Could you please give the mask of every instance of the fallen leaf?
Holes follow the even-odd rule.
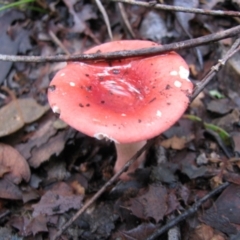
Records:
[[[229,113],[233,108],[233,106],[231,106],[231,101],[229,99],[225,98],[222,99],[214,100],[213,100],[209,102],[208,102],[207,106],[207,110],[217,114],[222,115]]]
[[[177,169],[177,165],[172,163],[165,163],[161,164],[157,165],[159,166],[153,167],[151,169],[151,173],[150,177],[153,182],[162,182],[170,184],[175,183],[177,180],[177,178],[174,173],[175,173]]]
[[[22,238],[17,236],[12,233],[11,229],[10,229],[6,227],[0,227],[0,239],[3,240],[22,240]]]
[[[221,128],[222,128],[227,131],[228,130],[230,129],[231,130],[234,123],[238,123],[239,122],[240,114],[240,110],[236,108],[232,111],[232,112],[222,117],[214,119],[212,122],[214,124]]]
[[[181,185],[180,186],[178,189],[177,193],[181,200],[183,200],[184,204],[187,205],[188,205],[189,195],[190,197],[190,192],[189,188],[185,187],[187,186]]]
[[[180,207],[180,204],[177,198],[175,191],[170,191],[169,195],[168,193],[167,206],[168,206],[167,210],[166,215],[168,215],[172,213]]]
[[[41,215],[39,215],[31,219],[29,223],[25,226],[24,227],[25,231],[28,233],[33,233],[34,237],[37,233],[44,232],[48,232],[47,224],[47,220],[45,216]]]
[[[6,199],[17,200],[21,200],[22,198],[22,193],[18,186],[13,183],[10,181],[6,179],[0,179],[0,198]]]
[[[138,217],[143,218],[144,216],[144,219],[152,218],[157,222],[158,222],[163,219],[163,218],[167,211],[167,197],[168,197],[166,188],[161,185],[157,186],[151,185],[150,186],[148,190],[144,195],[131,199],[131,206],[130,208],[134,215]]]
[[[22,196],[23,202],[26,203],[30,201],[39,199],[40,197],[39,193],[35,190],[33,189],[29,189],[25,191],[23,191]]]
[[[12,22],[19,20],[23,20],[24,19],[24,15],[23,13],[19,11],[12,10],[0,16],[0,30],[1,28],[0,40],[1,44],[0,45],[0,53],[2,54],[13,55],[17,55],[18,51],[19,42],[19,38],[15,39],[11,39],[7,32],[9,27],[10,25],[11,27]],[[0,80],[1,85],[2,83],[7,76],[11,68],[13,63],[10,61],[5,61],[0,63],[0,73],[1,71]]]
[[[15,132],[20,129],[26,124],[35,121],[41,117],[49,108],[49,106],[42,106],[37,103],[34,99],[30,98],[25,98],[27,99],[20,99],[14,100],[9,103],[1,108],[0,111],[0,119],[1,123],[0,128],[0,137],[6,136],[10,134]]]
[[[194,18],[195,14],[194,13],[176,12],[175,13],[177,19],[186,33],[189,35],[190,34],[189,21]],[[174,0],[173,3],[174,6],[177,6],[190,8],[194,8],[198,7],[199,3],[199,1],[197,0],[187,1],[189,0]]]
[[[173,136],[173,137],[162,141],[160,144],[162,146],[168,149],[171,148],[176,150],[180,150],[184,149],[186,144],[189,141],[186,138],[182,137]]]
[[[0,173],[0,178],[2,178],[5,174],[10,172],[11,171],[10,167],[2,165],[1,164]]]
[[[190,179],[195,179],[195,178],[203,176],[207,171],[207,167],[203,166],[199,167],[197,167],[191,164],[182,164],[181,172],[186,174]]]
[[[52,155],[58,155],[63,149],[65,145],[66,141],[65,142],[65,137],[67,134],[67,132],[66,131],[62,131],[52,138],[48,139],[49,140],[41,145],[41,146],[33,148],[31,152],[31,156],[28,161],[30,165],[31,166],[35,168],[36,168],[41,164],[46,161],[49,160]]]
[[[152,223],[143,223],[138,226],[137,227],[127,231],[120,231],[119,235],[125,240],[131,240],[133,239],[144,240],[156,230],[156,225],[155,225]]]
[[[114,214],[113,204],[107,201],[97,205],[91,205],[93,206],[87,209],[89,210],[85,212],[81,218],[78,225],[79,226],[84,223],[88,223],[89,225],[90,231],[93,235],[86,238],[87,239],[109,239],[110,235],[112,231],[115,227],[115,222],[118,218],[118,215]]]
[[[32,215],[35,217],[42,214],[51,215],[58,214],[66,212],[71,209],[78,209],[82,206],[82,202],[83,196],[81,195],[75,195],[73,192],[72,188],[65,183],[61,182],[58,184],[56,184],[52,190],[48,190],[41,198],[40,202],[36,204],[32,205],[32,206],[34,210]]]
[[[191,234],[190,237],[190,239],[199,240],[223,240],[225,239],[221,236],[214,233],[214,229],[210,226],[208,226],[204,224],[201,224],[197,226]]]
[[[9,168],[9,171],[5,176],[8,180],[16,184],[20,183],[23,178],[25,181],[29,181],[31,173],[30,174],[30,169],[24,157],[16,150],[12,147],[11,146],[0,143],[0,167],[3,168]]]
[[[166,25],[166,21],[163,19],[159,13],[160,12],[153,11],[149,11],[144,17],[140,27],[140,31],[142,38],[147,39],[149,39],[156,42],[161,42],[163,37],[166,37],[167,31]],[[162,29],[161,30],[161,31],[158,30]]]
[[[86,28],[86,24],[85,22],[86,20],[95,19],[97,18],[97,16],[91,4],[85,4],[84,7],[77,12],[76,10],[75,12],[75,7],[76,1],[74,0],[64,0],[64,2],[68,8],[69,12],[72,14],[74,22],[74,26],[71,29],[72,31],[80,33],[84,32]]]
[[[239,198],[240,186],[238,185],[232,184],[226,188],[218,198],[215,202],[213,206],[205,212],[201,218],[201,219],[204,223],[213,227],[224,233],[228,234],[236,234],[237,232],[236,224],[240,225],[240,217],[239,219],[240,211],[240,205]]]
[[[233,132],[231,135],[233,143],[234,151],[240,153],[240,136],[239,132]]]
[[[27,159],[30,166],[36,168],[44,162],[49,160],[52,155],[57,155],[63,150],[65,145],[67,141],[71,137],[74,132],[73,128],[68,128],[65,130],[59,132],[54,128],[53,124],[53,120],[54,116],[52,114],[51,117],[47,116],[40,122],[38,128],[31,136],[26,143],[22,143],[15,146],[22,155]]]

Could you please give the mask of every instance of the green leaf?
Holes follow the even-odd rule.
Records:
[[[209,92],[210,96],[214,97],[218,99],[226,98],[225,97],[225,96],[217,90],[216,89],[214,90],[210,90]]]
[[[202,122],[204,127],[206,128],[204,129],[209,129],[217,133],[226,145],[229,145],[230,143],[230,135],[223,129],[213,124],[207,123],[202,121],[202,119],[196,116],[192,115],[184,115],[183,117],[190,120],[200,122]]]

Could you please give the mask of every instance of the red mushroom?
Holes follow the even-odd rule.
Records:
[[[145,144],[146,140],[156,136],[166,130],[178,120],[187,108],[189,103],[189,96],[192,92],[193,86],[188,77],[189,73],[188,66],[184,60],[175,52],[168,53],[151,57],[142,57],[105,61],[97,61],[93,63],[72,62],[68,63],[66,67],[59,71],[51,82],[48,93],[49,102],[53,112],[58,113],[61,119],[74,128],[90,136],[100,139],[109,139],[115,142],[117,153],[117,158],[114,170],[119,171],[130,157]],[[85,53],[110,52],[124,50],[131,50],[155,46],[158,44],[148,41],[130,40],[106,43],[95,47]],[[121,178],[128,179],[127,173],[134,171],[144,160],[145,155],[142,155]]]

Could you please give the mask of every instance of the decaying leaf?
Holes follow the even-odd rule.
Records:
[[[154,224],[150,223],[142,223],[142,224],[135,228],[128,231],[121,231],[119,235],[121,235],[122,238],[128,240],[134,239],[143,240],[147,239],[148,236],[151,235],[156,228],[156,226]]]
[[[39,126],[37,131],[32,134],[27,143],[22,143],[16,146],[16,147],[23,156],[27,159],[30,166],[36,168],[41,164],[46,161],[50,159],[53,154],[58,155],[63,149],[67,140],[70,136],[73,131],[72,129],[68,129],[64,131],[58,131],[54,128],[52,120],[53,117],[49,117],[51,118],[43,121]]]
[[[97,16],[91,4],[86,4],[84,7],[84,8],[77,12],[75,9],[75,7],[76,1],[72,0],[64,0],[64,2],[68,8],[69,12],[72,14],[74,21],[74,26],[70,29],[73,31],[80,33],[84,32],[86,28],[86,24],[85,22],[86,20],[95,19],[97,18]]]
[[[5,176],[8,180],[16,184],[20,183],[23,179],[28,182],[30,178],[30,169],[24,157],[16,150],[12,147],[8,145],[0,143],[0,167],[3,168],[9,168],[9,172]]]
[[[240,136],[239,132],[235,132],[230,135],[232,135],[232,139],[233,143],[234,151],[240,153]]]
[[[172,136],[174,137],[164,140],[160,143],[161,145],[162,146],[168,149],[168,148],[177,149],[175,150],[180,150],[184,149],[186,144],[189,140],[183,137],[182,137]]]
[[[107,202],[96,205],[92,205],[85,213],[82,217],[81,220],[88,223],[90,228],[90,232],[95,235],[88,238],[90,239],[108,239],[112,231],[115,227],[114,223],[118,217],[118,216],[114,214],[113,205],[110,203],[106,201]]]
[[[152,41],[161,42],[163,37],[165,37],[167,33],[166,21],[165,21],[157,11],[149,11],[145,16],[141,24],[140,31],[142,37],[146,39],[151,39]]]
[[[199,240],[225,240],[225,238],[221,235],[217,233],[215,233],[215,230],[211,227],[204,224],[199,224],[190,235],[190,239]]]
[[[47,224],[47,220],[45,216],[43,215],[40,215],[36,216],[37,217],[31,219],[27,226],[24,226],[25,231],[28,233],[33,233],[34,237],[37,233],[44,232],[48,232]]]
[[[190,179],[192,179],[203,176],[206,172],[207,171],[207,167],[203,166],[199,167],[197,167],[191,164],[182,164],[182,168],[181,171],[187,175]]]
[[[2,178],[5,174],[10,172],[11,170],[9,166],[7,166],[1,165],[0,172],[0,178]]]
[[[37,103],[34,99],[30,98],[25,98],[27,99],[19,99],[11,101],[11,102],[0,109],[0,119],[1,123],[0,128],[0,137],[6,136],[10,134],[15,132],[20,129],[26,124],[35,121],[43,115],[49,108],[49,106],[42,106]]]
[[[239,219],[240,211],[240,205],[239,198],[240,186],[238,185],[232,184],[226,188],[220,196],[215,202],[213,206],[205,212],[204,213],[201,219],[204,223],[213,227],[224,233],[229,234],[235,234],[237,233],[237,229],[235,224],[240,224],[240,217]]]
[[[131,206],[130,208],[134,215],[141,218],[145,219],[152,218],[157,222],[158,222],[163,219],[164,216],[167,210],[167,191],[165,187],[161,185],[157,186],[151,185],[150,186],[147,192],[143,195],[133,199],[131,199]]]
[[[72,188],[70,187],[65,183],[61,182],[62,183],[56,184],[52,190],[48,190],[41,198],[40,202],[36,204],[33,205],[34,210],[33,212],[33,216],[35,217],[42,214],[49,215],[51,215],[63,213],[71,209],[78,209],[82,206],[82,202],[83,196],[81,195],[75,195],[73,192]]]
[[[19,37],[15,39],[11,39],[11,35],[10,37],[7,32],[10,24],[15,21],[24,19],[24,15],[22,12],[13,10],[1,15],[0,20],[0,26],[1,30],[0,41],[1,42],[0,47],[0,54],[16,55],[18,51],[19,43]],[[1,85],[2,83],[8,74],[10,69],[11,69],[12,63],[11,61],[7,61],[5,62],[1,62],[0,67],[0,73],[1,71],[0,80]]]
[[[175,12],[177,19],[186,33],[189,34],[190,32],[189,25],[189,21],[194,18],[195,14],[193,13]],[[174,0],[173,3],[174,6],[178,6],[190,8],[194,8],[198,7],[199,3],[199,1],[197,0],[187,1],[189,0]]]
[[[6,199],[17,200],[21,200],[22,198],[22,193],[18,186],[13,183],[10,181],[6,179],[0,179],[0,198]]]
[[[229,99],[225,98],[221,98],[223,99],[214,100],[210,101],[207,105],[207,110],[217,114],[222,115],[229,113],[233,108],[230,103],[231,103]]]

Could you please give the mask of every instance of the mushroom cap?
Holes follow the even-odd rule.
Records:
[[[193,89],[193,85],[188,78],[189,72],[188,64],[175,52],[168,53],[150,57],[142,57],[105,61],[98,61],[91,63],[71,62],[65,67],[57,73],[51,82],[48,92],[48,97],[51,108],[56,113],[58,113],[60,118],[74,128],[90,136],[100,139],[109,139],[119,143],[129,143],[149,139],[160,134],[174,124],[181,116],[189,105],[189,97]],[[132,40],[122,40],[103,44],[92,48],[84,53],[109,52],[124,50],[133,50],[150,47],[157,46],[157,44],[150,41]]]

